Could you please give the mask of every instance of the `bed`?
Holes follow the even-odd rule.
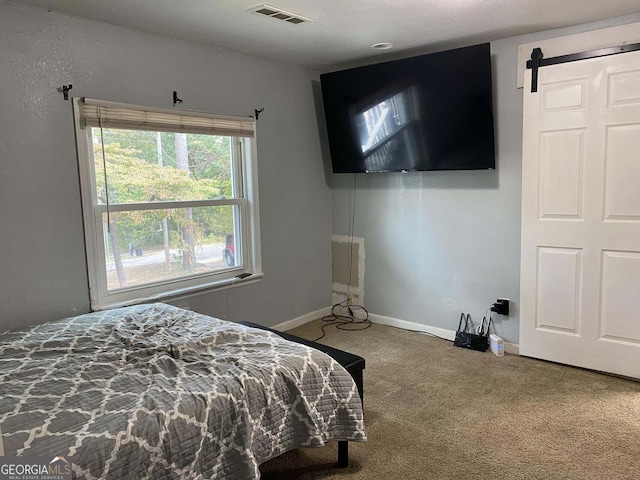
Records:
[[[5,456],[71,456],[75,478],[87,479],[260,479],[259,464],[293,448],[323,446],[330,440],[357,442],[366,441],[361,401],[355,383],[347,371],[326,354],[307,346],[290,342],[273,333],[162,304],[148,304],[86,314],[0,335],[0,427]]]

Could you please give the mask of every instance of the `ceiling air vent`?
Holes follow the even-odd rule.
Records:
[[[267,4],[265,4],[249,9],[248,11],[256,14],[265,16],[293,24],[299,24],[308,22],[312,21],[312,19],[277,8]]]

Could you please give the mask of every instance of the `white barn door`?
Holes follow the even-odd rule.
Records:
[[[640,51],[543,67],[538,70],[538,93],[531,93],[531,70],[525,73],[524,100],[521,272],[520,354],[528,356],[632,377],[640,378]]]

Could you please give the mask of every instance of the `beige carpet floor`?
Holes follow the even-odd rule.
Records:
[[[574,368],[507,354],[503,357],[453,347],[451,342],[421,334],[374,324],[369,329],[356,332],[341,331],[330,326],[321,342],[366,357],[364,384],[365,414],[368,442],[350,444],[350,466],[344,470],[336,467],[337,443],[332,442],[326,447],[294,450],[261,465],[262,479],[350,479],[354,480],[475,479],[640,479],[640,383]],[[294,329],[291,333],[310,339],[320,336],[322,323],[318,320]]]

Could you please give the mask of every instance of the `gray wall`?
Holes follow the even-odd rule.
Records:
[[[41,322],[88,311],[89,303],[80,198],[71,104],[56,90],[64,84],[73,84],[72,95],[161,107],[171,107],[173,89],[184,101],[182,108],[240,115],[252,115],[255,108],[265,107],[257,128],[263,269],[267,276],[259,283],[189,298],[188,305],[204,313],[273,325],[330,305],[331,297],[331,192],[325,182],[312,89],[316,74],[307,70],[105,24],[88,21],[0,0],[0,330]]]
[[[491,43],[494,85],[494,108],[497,149],[497,171],[444,172],[357,175],[355,235],[364,237],[366,262],[364,289],[367,309],[373,313],[411,322],[455,330],[461,312],[469,313],[479,321],[497,297],[511,298],[511,314],[509,318],[497,317],[496,330],[507,341],[519,343],[519,310],[521,171],[522,127],[522,90],[516,89],[516,70],[517,48],[519,44],[627,23],[640,21],[639,14],[613,20],[500,40]],[[328,175],[328,183],[333,187],[333,233],[343,235],[349,234],[351,224],[353,175]]]
[[[331,233],[348,235],[351,218],[353,176],[327,174],[327,148],[319,140],[314,97],[318,97],[317,74],[304,69],[59,14],[0,0],[0,257],[0,330],[89,311],[89,301],[71,104],[56,89],[72,82],[74,95],[163,107],[171,106],[171,92],[177,89],[186,109],[250,115],[255,107],[266,107],[258,123],[258,143],[263,267],[267,277],[257,284],[190,297],[185,303],[204,313],[273,325],[331,304]],[[374,313],[409,321],[453,329],[462,310],[480,318],[498,295],[512,299],[512,317],[497,324],[498,332],[510,341],[518,342],[522,91],[514,88],[517,44],[640,20],[640,14],[611,21],[492,42],[498,156],[496,172],[451,172],[358,176],[356,235],[365,237],[366,266],[365,287],[366,306]]]

